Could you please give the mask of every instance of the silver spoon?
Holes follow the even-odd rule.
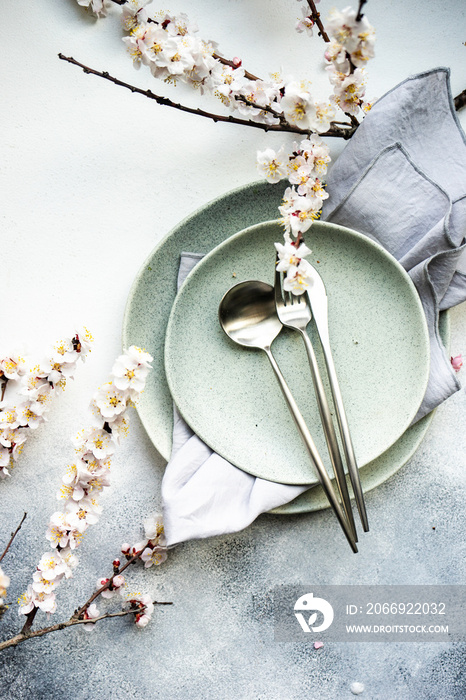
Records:
[[[235,342],[243,346],[263,350],[269,359],[289,408],[311,459],[321,485],[335,513],[353,551],[358,552],[357,547],[342,508],[338,500],[330,478],[325,468],[308,428],[271,351],[271,344],[283,328],[276,313],[274,290],[272,286],[259,281],[246,281],[233,286],[223,297],[219,306],[219,321],[226,334]]]

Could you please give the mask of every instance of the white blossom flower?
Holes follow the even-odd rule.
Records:
[[[351,74],[347,76],[339,73],[332,73],[329,78],[334,86],[334,93],[331,97],[332,101],[340,107],[345,113],[354,115],[358,113],[362,99],[365,93],[365,75],[363,70],[358,68]]]
[[[289,123],[304,129],[315,130],[316,111],[314,102],[310,93],[301,83],[291,82],[285,86],[285,94],[281,101],[281,105],[284,115]]]
[[[96,500],[87,496],[79,501],[67,500],[65,505],[65,509],[67,516],[67,520],[71,527],[83,533],[86,530],[88,525],[92,525],[98,522],[100,513],[102,512],[102,507],[98,504]]]
[[[7,588],[9,587],[10,583],[10,577],[6,575],[3,571],[1,567],[0,568],[0,607],[4,602],[3,598],[4,599],[7,593]]]
[[[136,554],[140,554],[146,547],[148,543],[147,538],[146,540],[135,543],[131,548],[130,553],[131,556],[135,556]]]
[[[0,359],[0,378],[4,378],[13,380],[17,380],[26,373],[24,358],[16,354]]]
[[[307,196],[310,200],[315,210],[319,210],[322,206],[323,200],[327,199],[329,196],[322,183],[317,177],[312,186],[309,187],[307,194]]]
[[[355,66],[360,67],[364,66],[367,61],[374,56],[375,31],[368,21],[365,14],[360,20],[356,20],[357,12],[354,8],[348,7],[340,11],[334,9],[331,13],[328,20],[326,26],[328,32],[349,54],[352,62]]]
[[[112,382],[109,382],[104,385],[94,394],[93,403],[97,407],[101,414],[107,421],[111,421],[115,417],[122,413],[126,408],[128,397],[127,393],[117,388]]]
[[[153,24],[142,27],[139,33],[142,35],[138,44],[140,48],[143,62],[150,66],[152,63],[159,67],[166,67],[168,53],[174,54],[177,49],[177,44],[175,39],[171,36],[158,24]],[[133,35],[136,39],[138,34],[133,32]],[[160,77],[165,74],[162,73]],[[145,32],[142,34],[142,30]],[[168,75],[168,71],[165,73]]]
[[[2,468],[0,474],[3,476],[7,476],[10,474],[6,468],[10,466],[11,460],[11,456],[10,449],[0,444],[0,468]]]
[[[126,353],[118,357],[113,366],[112,371],[114,385],[121,391],[132,390],[138,393],[143,390],[148,373],[150,369],[149,365],[139,362],[139,359],[135,357],[129,357]]]
[[[189,37],[176,37],[175,42],[175,50],[166,50],[163,55],[164,61],[161,56],[158,65],[165,67],[171,76],[183,77],[186,81],[186,75],[192,71],[195,65],[195,61],[191,49],[193,40]]]
[[[145,562],[145,568],[149,568],[154,565],[159,565],[164,562],[167,558],[167,550],[163,547],[156,546],[152,548],[145,548],[141,555],[141,560]]]
[[[306,195],[310,188],[314,183],[312,166],[304,160],[303,156],[299,156],[294,159],[289,178],[289,182],[295,186],[299,195]]]
[[[125,580],[123,575],[119,574],[117,574],[117,575],[113,577],[112,585],[114,589],[118,590],[123,587],[125,586]]]
[[[18,599],[18,603],[19,607],[18,614],[22,615],[26,615],[31,612],[34,607],[34,594],[33,590],[32,585],[29,585],[25,593],[22,594]]]
[[[106,599],[111,599],[116,595],[120,595],[125,585],[125,578],[121,575],[114,576],[110,587],[102,591],[100,595]],[[101,578],[97,580],[96,585],[97,591],[111,581],[109,578]]]
[[[333,38],[327,48],[324,54],[324,57],[328,64],[332,64],[335,70],[342,73],[348,74],[351,68],[347,53],[344,47]]]
[[[165,544],[164,531],[164,527],[163,522],[162,515],[158,513],[155,513],[145,519],[143,524],[144,526],[144,532],[145,536],[149,542],[153,545],[159,544],[163,545]]]
[[[26,401],[21,403],[16,407],[17,417],[17,421],[19,426],[27,426],[32,429],[36,429],[46,418],[40,413],[36,413],[33,409],[34,401]]]
[[[38,592],[33,591],[33,600],[34,606],[40,608],[43,612],[50,613],[54,613],[56,610],[56,598],[54,593],[46,593],[42,592],[36,593]]]
[[[135,623],[137,627],[144,628],[149,622],[152,616],[154,609],[154,605],[149,595],[137,593],[138,594],[131,594],[128,601],[132,609],[141,610],[141,612],[135,615]]]
[[[180,13],[177,15],[172,15],[166,12],[161,22],[165,26],[168,33],[174,36],[184,36],[193,34],[198,31],[198,27],[196,23],[190,20],[185,13]]]
[[[51,516],[48,528],[46,532],[46,537],[49,541],[52,547],[59,547],[62,549],[68,546],[72,550],[76,548],[81,543],[83,536],[83,530],[74,528],[70,524],[67,518],[67,514],[59,511]]]
[[[67,545],[69,537],[68,535],[69,527],[65,519],[65,514],[62,512],[56,512],[52,514],[46,533],[46,537],[54,548],[59,547],[63,548]]]
[[[135,68],[139,68],[143,59],[146,64],[150,62],[150,59],[147,55],[147,47],[144,41],[146,34],[150,27],[146,23],[141,23],[134,28],[130,36],[126,36],[122,39],[125,44],[129,54],[133,60],[133,64]]]
[[[314,22],[311,16],[309,11],[309,7],[304,6],[301,8],[302,14],[302,18],[298,20],[295,26],[296,31],[300,33],[306,32],[309,36],[313,36],[313,32],[312,27],[314,26]]]
[[[61,580],[61,577],[53,580],[49,580],[44,577],[41,571],[36,571],[33,575],[33,582],[32,586],[33,590],[36,594],[41,593],[48,595],[54,591],[57,583]]]
[[[68,547],[60,551],[60,555],[62,559],[66,566],[65,573],[65,578],[70,578],[72,575],[72,571],[78,564],[78,559],[70,547]]]
[[[315,126],[315,130],[319,133],[323,133],[329,130],[331,126],[331,123],[335,116],[335,110],[333,106],[328,102],[315,102],[315,110],[316,112],[314,122]]]
[[[60,356],[45,359],[41,364],[42,379],[43,377],[54,386],[64,386],[67,377],[72,378],[76,369],[76,362],[62,362],[56,358]]]
[[[106,15],[107,11],[107,6],[105,0],[77,0],[78,4],[85,7],[97,17],[102,17]]]
[[[43,554],[38,564],[37,568],[42,574],[43,578],[49,581],[53,581],[57,578],[61,578],[65,573],[66,569],[66,565],[58,552],[54,550]]]
[[[98,460],[102,460],[114,454],[116,446],[112,434],[102,428],[90,428],[81,430],[73,440],[75,447],[77,453],[81,458],[90,453]],[[119,393],[119,390],[115,390]]]
[[[74,346],[72,339],[67,338],[58,342],[54,346],[54,351],[52,357],[53,361],[68,364],[74,364],[77,359],[77,353]]]
[[[127,0],[125,4],[122,7],[121,21],[124,29],[128,31],[133,31],[141,22],[145,22],[148,18],[148,14],[144,9],[146,5],[153,1],[151,0]]]
[[[283,206],[278,208],[283,217],[283,222],[285,229],[295,235],[299,233],[305,233],[310,227],[315,219],[318,218],[318,211],[315,206],[314,201],[310,197],[297,195],[289,209]]]
[[[75,335],[72,341],[75,351],[82,356],[83,361],[86,355],[91,351],[91,344],[95,341],[90,331],[84,326],[82,326]]]
[[[240,116],[257,122],[271,125],[279,123],[279,119],[282,108],[278,101],[280,94],[279,86],[274,82],[258,80],[245,80],[243,84],[239,90],[234,94],[235,100],[231,102],[230,106],[237,111]],[[274,112],[270,111],[268,108],[272,108]]]
[[[127,419],[124,415],[125,414],[121,414],[113,419],[111,423],[112,437],[115,443],[118,444],[120,443],[120,439],[126,437],[129,431],[129,423]]]
[[[86,609],[83,614],[83,619],[92,621],[99,617],[100,613],[95,603],[91,603]],[[95,626],[95,622],[91,622],[88,624],[84,624],[83,627],[88,631],[93,630]]]
[[[9,431],[18,428],[20,424],[18,419],[18,415],[15,407],[10,407],[3,401],[0,405],[0,430],[5,430]]]
[[[218,61],[216,63],[211,70],[209,76],[204,82],[204,86],[208,88],[210,92],[213,92],[226,106],[230,106],[236,108],[236,103],[235,96],[241,92],[245,85],[246,81],[244,68],[240,67],[234,68],[228,65],[225,65]]]
[[[257,168],[266,178],[268,182],[273,183],[279,182],[282,179],[287,176],[287,165],[286,158],[283,147],[276,153],[272,148],[267,148],[266,150],[257,152]]]
[[[292,266],[289,268],[283,284],[284,289],[291,292],[295,295],[300,295],[304,293],[310,284],[311,278],[310,274],[313,268],[306,260],[301,259],[297,266]]]
[[[30,405],[30,410],[37,415],[40,416],[49,409],[51,403],[54,396],[54,390],[50,383],[44,382],[37,385],[36,389],[28,393],[31,402]]]
[[[293,241],[285,242],[284,245],[278,242],[274,244],[279,256],[279,261],[276,266],[276,270],[287,272],[290,268],[298,265],[302,258],[312,253],[312,251],[302,242],[298,247]]]

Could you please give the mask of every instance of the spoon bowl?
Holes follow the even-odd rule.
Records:
[[[219,305],[219,321],[226,334],[235,342],[246,347],[262,349],[270,348],[273,341],[278,335],[283,327],[277,316],[276,311],[273,286],[263,282],[251,280],[239,283],[226,292]]]

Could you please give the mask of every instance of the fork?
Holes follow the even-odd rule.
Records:
[[[276,311],[279,319],[284,326],[299,332],[304,341],[308,357],[320,415],[328,450],[341,500],[353,537],[357,542],[357,534],[342,460],[328,402],[313,347],[306,329],[312,318],[312,313],[306,294],[298,297],[283,289],[283,275],[275,267],[275,282],[274,286]],[[279,260],[277,253],[277,265]]]

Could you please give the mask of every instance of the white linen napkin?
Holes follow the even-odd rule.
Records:
[[[466,254],[461,256],[465,249],[466,219],[466,139],[457,120],[449,85],[449,71],[442,68],[418,75],[403,82],[378,101],[350,141],[332,169],[328,179],[329,198],[323,212],[323,219],[361,231],[380,243],[396,257],[409,273],[420,294],[428,323],[431,346],[431,368],[427,392],[415,420],[419,419],[460,388],[438,333],[438,313],[466,299]],[[275,483],[254,477],[240,470],[215,453],[194,434],[174,408],[173,451],[161,484],[165,527],[168,547],[187,540],[234,532],[245,528],[260,514],[294,499],[309,487]],[[182,256],[178,281],[179,285],[202,256],[188,252]]]

